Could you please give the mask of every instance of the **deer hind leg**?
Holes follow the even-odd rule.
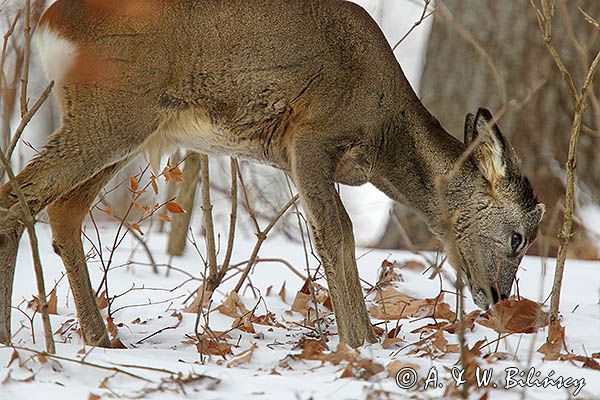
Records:
[[[63,92],[65,124],[52,136],[44,149],[16,178],[16,182],[21,188],[32,214],[35,215],[47,205],[61,197],[105,168],[118,162],[136,151],[157,126],[157,117],[154,107],[147,102],[152,101],[150,95],[137,98],[129,92],[99,88],[73,87],[64,87]],[[10,343],[10,309],[15,262],[20,238],[23,228],[20,222],[22,212],[11,184],[7,183],[0,190],[0,343]]]
[[[97,194],[108,182],[128,161],[121,161],[103,170],[86,182],[48,206],[47,210],[52,230],[54,250],[61,258],[65,267],[70,287],[72,291],[83,336],[85,343],[92,346],[110,347],[110,340],[105,325],[95,299],[95,295],[91,285],[81,235],[81,226],[88,211]]]
[[[324,268],[336,318],[340,340],[353,347],[358,347],[366,341],[372,342],[376,340],[365,305],[357,270],[351,220],[345,210],[334,185],[335,163],[326,148],[332,148],[336,146],[316,146],[312,143],[303,144],[300,139],[295,144],[292,154],[292,175],[300,195],[301,202],[308,216],[315,242],[316,248]]]

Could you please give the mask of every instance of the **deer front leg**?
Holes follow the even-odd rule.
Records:
[[[52,230],[54,250],[61,258],[65,267],[70,287],[73,295],[79,321],[84,340],[87,345],[102,347],[110,347],[110,339],[95,298],[95,294],[92,288],[88,271],[85,254],[81,237],[81,225],[89,209],[97,194],[108,182],[128,161],[122,161],[101,171],[92,178],[55,202],[48,206],[47,210]]]
[[[303,207],[307,214],[315,241],[315,245],[325,271],[326,276],[341,341],[353,347],[361,346],[365,341],[374,342],[376,338],[366,308],[356,266],[354,240],[351,222],[335,189],[333,178],[335,167],[333,160],[321,147],[308,144],[304,146],[299,142],[294,150],[292,160],[292,175],[298,189]]]

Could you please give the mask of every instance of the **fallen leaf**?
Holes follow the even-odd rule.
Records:
[[[406,342],[402,339],[398,338],[387,338],[383,340],[382,347],[385,349],[395,348],[397,344],[400,344]]]
[[[278,295],[282,300],[285,304],[286,302],[286,292],[285,285],[286,287],[286,282],[284,281],[280,290],[278,293]]]
[[[298,291],[291,306],[291,310],[300,313],[305,317],[312,316],[316,316],[314,309],[314,303],[310,288],[311,283],[317,303],[333,311],[333,305],[332,305],[328,290],[315,282],[311,282],[307,279],[300,291]]]
[[[391,361],[386,367],[387,372],[388,370],[388,377],[391,378],[395,378],[398,372],[403,369],[406,368],[411,368],[415,370],[419,370],[420,366],[416,364],[405,362],[398,360],[393,360],[395,361]]]
[[[378,291],[374,299],[377,305],[370,308],[369,313],[374,318],[385,320],[395,320],[405,318],[411,318],[432,315],[436,303],[439,303],[439,298],[425,299],[417,299],[402,293],[393,286],[390,285]]]
[[[415,271],[421,271],[427,268],[426,267],[423,263],[415,260],[410,260],[401,264],[401,268],[402,268]]]
[[[101,295],[96,297],[96,303],[97,303],[100,310],[102,310],[108,307],[109,303],[108,299],[106,296],[106,291],[104,291],[100,294]]]
[[[238,295],[234,290],[225,297],[222,304],[217,307],[217,310],[223,314],[231,317],[236,318],[248,313],[248,311],[245,306],[241,302]]]
[[[544,354],[544,360],[557,360],[560,356],[561,351],[563,347],[565,336],[565,328],[561,326],[559,322],[554,323],[550,324],[548,336],[546,341],[537,351]]]
[[[223,341],[218,341],[218,342],[213,339],[204,337],[201,341],[196,343],[196,347],[198,352],[202,354],[219,355],[224,356],[233,353],[229,344]]]
[[[226,365],[229,367],[236,367],[240,365],[247,364],[251,361],[252,355],[254,351],[257,347],[257,345],[253,343],[250,347],[250,348],[237,355],[237,356]]]
[[[111,340],[110,347],[113,349],[127,349],[127,347],[123,344],[119,338],[115,338]]]
[[[19,353],[15,350],[13,348],[13,353],[12,351],[11,356],[7,365],[6,366],[7,369],[15,360],[19,360],[19,364],[20,362]]]
[[[477,322],[500,333],[533,333],[542,327],[547,326],[549,314],[541,309],[542,304],[523,298],[519,299],[513,299],[503,300],[495,304],[494,308],[481,315]]]
[[[184,308],[183,312],[193,313],[197,313],[200,301],[202,301],[202,307],[208,307],[210,303],[212,295],[211,291],[204,291],[204,285],[201,285],[197,290],[193,301],[188,306]]]
[[[107,316],[106,321],[107,319],[107,329],[112,338],[116,338],[118,333],[118,329],[117,327],[110,316]]]
[[[244,315],[236,318],[233,322],[231,326],[232,329],[238,329],[244,332],[253,334],[256,333],[256,332],[252,323],[250,320],[248,315]]]

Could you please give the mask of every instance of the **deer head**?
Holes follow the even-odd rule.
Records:
[[[473,150],[467,162],[475,169],[477,177],[473,191],[466,196],[461,196],[460,204],[453,204],[454,220],[452,226],[454,235],[453,248],[448,248],[449,260],[452,265],[463,270],[475,303],[486,310],[492,302],[507,298],[510,294],[521,259],[537,236],[539,224],[546,209],[543,204],[538,202],[528,179],[522,174],[520,162],[513,147],[500,131],[489,111],[485,109],[479,109],[476,115],[468,114],[465,122],[464,142],[466,146],[473,145]]]

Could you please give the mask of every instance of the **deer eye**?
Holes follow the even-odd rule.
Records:
[[[512,236],[511,237],[511,242],[512,252],[515,253],[519,250],[523,242],[523,237],[520,233],[513,232]]]

